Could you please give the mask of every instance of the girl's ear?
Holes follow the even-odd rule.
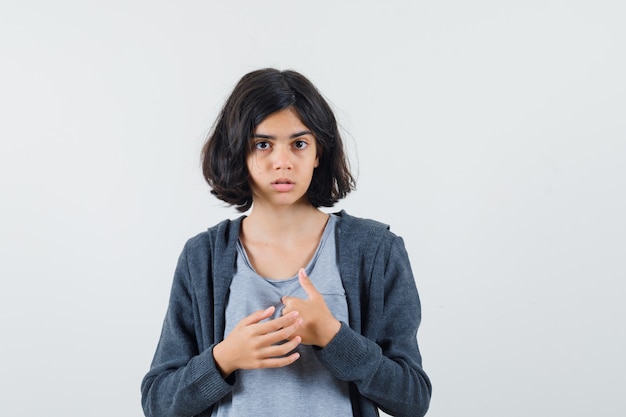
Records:
[[[317,148],[316,157],[315,161],[314,168],[316,168],[319,166],[321,155],[322,157],[322,148],[321,150],[319,144],[317,144]]]

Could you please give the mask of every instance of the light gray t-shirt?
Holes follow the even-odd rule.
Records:
[[[318,361],[311,346],[301,345],[296,350],[302,355],[295,363],[282,368],[247,370],[238,370],[233,390],[217,404],[212,414],[216,417],[256,417],[284,415],[305,416],[353,416],[347,382],[338,380]],[[230,294],[226,309],[226,335],[243,319],[255,311],[265,309],[272,305],[276,307],[274,318],[281,316],[282,296],[307,297],[296,276],[285,280],[271,280],[258,275],[249,262],[244,247],[238,242],[236,272],[230,286]],[[335,216],[331,215],[314,256],[305,269],[315,287],[323,296],[330,310],[338,320],[348,323],[347,301],[337,265],[335,245]]]

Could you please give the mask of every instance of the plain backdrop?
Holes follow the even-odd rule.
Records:
[[[622,1],[326,1],[64,1],[0,1],[0,276],[0,416],[141,416],[139,385],[156,348],[176,261],[185,240],[219,221],[239,215],[211,196],[199,169],[199,152],[224,100],[244,73],[267,66],[301,71],[316,84],[336,110],[358,179],[358,190],[335,208],[387,223],[405,239],[422,299],[423,321],[418,335],[425,367],[435,387],[429,417],[626,416],[625,260],[626,256],[626,7]]]

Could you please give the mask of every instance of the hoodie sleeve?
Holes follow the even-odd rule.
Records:
[[[373,402],[386,413],[396,416],[424,416],[428,408],[432,390],[430,380],[421,367],[421,358],[416,337],[421,318],[421,310],[420,301],[406,250],[402,239],[390,233],[392,240],[386,250],[378,250],[373,268],[368,300],[361,300],[361,304],[369,305],[369,315],[378,318],[366,324],[368,337],[363,336],[344,323],[336,336],[325,348],[318,351],[318,356],[324,365],[338,378],[355,384],[360,394]]]
[[[215,363],[212,353],[213,345],[200,352],[198,346],[194,311],[196,303],[194,290],[190,274],[188,251],[190,246],[188,242],[179,258],[173,281],[168,308],[164,321],[160,338],[150,369],[143,380],[141,386],[143,411],[147,417],[169,417],[198,415],[208,410],[233,388],[221,375]]]

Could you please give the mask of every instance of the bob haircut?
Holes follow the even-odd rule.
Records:
[[[250,72],[242,77],[225,103],[202,150],[202,165],[203,175],[211,188],[211,193],[241,212],[247,211],[253,204],[246,159],[252,148],[252,137],[257,126],[268,116],[283,109],[292,108],[296,111],[302,122],[313,134],[316,141],[319,163],[314,172],[307,194],[308,199],[314,207],[331,207],[355,188],[355,181],[349,169],[335,117],[330,107],[313,84],[301,74],[291,70],[281,71],[270,68]]]

